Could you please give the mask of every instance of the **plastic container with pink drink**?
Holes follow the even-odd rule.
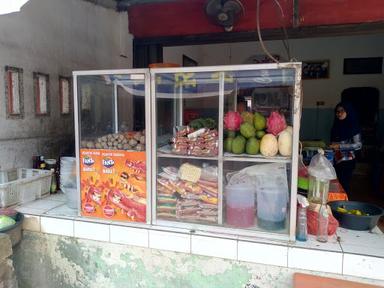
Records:
[[[255,190],[253,186],[245,183],[235,184],[226,186],[225,190],[226,204],[226,223],[231,226],[245,228],[249,227],[254,226],[255,222]]]

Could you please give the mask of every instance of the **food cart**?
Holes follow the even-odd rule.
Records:
[[[148,223],[159,227],[173,227],[244,236],[261,236],[289,241],[295,238],[298,151],[299,130],[301,110],[301,63],[273,64],[176,68],[163,68],[108,71],[86,71],[74,73],[75,111],[79,179],[78,186],[81,193],[81,215],[86,216]],[[281,140],[284,129],[286,141]]]

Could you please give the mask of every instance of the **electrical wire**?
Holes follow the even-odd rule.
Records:
[[[260,45],[265,54],[274,62],[276,63],[280,63],[279,62],[268,50],[264,44],[261,34],[260,27],[260,0],[257,0],[257,5],[256,10],[257,8],[256,15],[257,33]]]
[[[285,39],[282,39],[283,44],[286,51],[287,56],[288,60],[291,60],[291,56],[289,44],[289,39],[287,31],[285,24],[283,20],[285,17],[285,15],[282,7],[279,1],[280,0],[274,0],[275,6],[280,9],[279,10],[281,14],[281,17],[279,18],[281,27],[283,31]]]
[[[280,21],[281,27],[283,31],[285,39],[282,39],[283,45],[287,54],[288,61],[289,60],[291,60],[291,56],[289,44],[289,39],[287,31],[284,22],[282,21],[285,16],[283,9],[279,1],[278,0],[274,0],[275,5],[279,10],[281,14]],[[261,47],[266,55],[273,61],[277,63],[279,63],[279,62],[267,49],[261,36],[260,25],[260,0],[257,0],[256,15],[257,27],[257,31],[258,37]]]

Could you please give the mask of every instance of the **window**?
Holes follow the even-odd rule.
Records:
[[[41,116],[49,115],[49,75],[41,73],[34,72],[33,75],[34,80],[35,102],[35,111],[36,115]]]
[[[14,67],[6,66],[5,69],[5,84],[6,104],[7,118],[23,118],[23,69]]]
[[[66,115],[70,114],[70,79],[66,77],[60,76],[59,77],[59,92],[60,108],[60,112],[62,115]]]

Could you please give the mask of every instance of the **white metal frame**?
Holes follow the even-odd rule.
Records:
[[[76,169],[78,177],[77,178],[77,189],[80,200],[78,206],[78,214],[81,215],[81,204],[80,181],[81,183],[80,174],[80,133],[79,112],[80,114],[79,105],[79,99],[77,83],[77,77],[80,76],[115,75],[143,75],[143,77],[145,88],[145,116],[146,158],[146,177],[147,181],[146,183],[147,195],[146,218],[146,225],[151,223],[152,200],[151,195],[151,182],[152,178],[151,167],[152,162],[151,153],[151,148],[152,144],[151,139],[151,114],[150,91],[150,77],[148,69],[124,69],[120,70],[101,70],[79,71],[73,71],[73,82],[74,108],[76,152]],[[114,105],[114,111],[117,113],[117,87],[114,85],[113,101]],[[117,114],[115,116],[115,126],[116,128],[117,118]]]
[[[211,232],[223,234],[264,238],[295,242],[296,216],[297,182],[298,145],[301,113],[301,99],[302,95],[301,86],[301,63],[284,63],[274,64],[263,64],[199,67],[167,68],[158,68],[150,69],[151,81],[152,124],[152,177],[152,223],[155,225],[181,228],[190,230],[192,232],[197,230],[207,232]],[[219,119],[218,123],[219,135],[219,153],[218,157],[190,157],[193,159],[206,159],[218,161],[218,166],[219,176],[218,180],[219,190],[219,219],[218,224],[221,225],[223,221],[223,191],[223,164],[224,160],[230,160],[254,162],[263,162],[267,163],[276,162],[291,163],[291,173],[290,177],[291,181],[290,194],[289,213],[288,217],[289,223],[287,234],[280,234],[266,231],[239,229],[209,225],[165,220],[160,220],[156,218],[156,193],[157,167],[158,153],[156,147],[157,124],[156,97],[156,75],[167,73],[182,73],[184,72],[219,72]],[[221,143],[223,143],[223,132],[224,100],[224,80],[225,72],[230,71],[238,71],[272,69],[282,69],[287,68],[295,69],[295,82],[293,94],[292,112],[293,130],[292,157],[288,159],[281,157],[274,160],[269,160],[260,158],[240,157],[225,157]]]
[[[296,211],[298,150],[302,98],[301,81],[301,63],[284,63],[276,64],[271,64],[234,65],[228,66],[194,67],[166,68],[109,70],[85,71],[79,71],[73,72],[74,108],[76,146],[77,168],[78,176],[80,172],[79,154],[80,150],[79,109],[79,100],[77,82],[77,77],[82,76],[124,74],[143,74],[145,78],[145,100],[146,150],[147,172],[147,224],[128,222],[125,223],[132,226],[151,226],[156,229],[161,230],[167,230],[173,228],[177,229],[179,228],[193,232],[197,230],[202,232],[217,233],[229,237],[254,237],[274,240],[291,241],[295,241]],[[205,159],[214,160],[218,162],[219,176],[218,183],[219,187],[219,191],[223,191],[223,168],[224,158],[229,161],[234,160],[248,162],[276,162],[291,163],[291,175],[289,225],[287,234],[281,234],[265,231],[257,231],[183,222],[160,220],[156,218],[156,193],[157,165],[158,153],[156,148],[157,122],[156,99],[155,95],[156,87],[156,74],[163,73],[182,73],[185,72],[219,72],[219,119],[218,123],[219,135],[219,156],[210,158],[200,157],[196,157],[193,159]],[[292,108],[293,118],[293,148],[291,160],[283,157],[277,158],[272,161],[266,161],[266,159],[245,157],[225,157],[221,143],[223,143],[223,130],[224,104],[224,82],[225,72],[229,71],[275,69],[288,68],[295,69],[295,82]],[[222,192],[219,192],[219,225],[221,225],[223,221],[222,209],[223,205]],[[80,177],[77,177],[78,191],[80,191]],[[80,213],[81,205],[79,201],[79,215]],[[172,159],[172,154],[168,156]]]

